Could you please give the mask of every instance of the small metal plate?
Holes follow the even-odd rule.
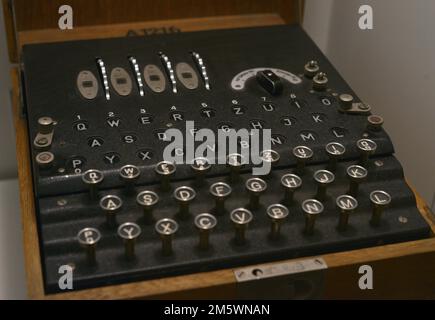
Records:
[[[34,147],[38,150],[42,150],[40,151],[47,150],[48,150],[52,144],[53,138],[53,132],[46,134],[38,133],[35,138],[34,141]]]
[[[144,79],[149,88],[153,91],[157,93],[163,92],[165,90],[166,86],[166,81],[165,77],[163,73],[158,66],[151,64],[145,66],[144,71]]]
[[[127,96],[131,94],[132,88],[132,81],[130,76],[125,69],[120,67],[116,67],[111,71],[111,75],[110,77],[112,86],[115,90],[120,96]]]
[[[184,86],[188,89],[197,89],[199,84],[199,80],[197,75],[193,68],[187,63],[183,62],[181,62],[177,64],[175,69],[177,77]]]
[[[237,283],[237,290],[238,298],[245,299],[306,299],[321,298],[323,293],[324,283],[324,271],[328,268],[326,263],[323,258],[315,258],[291,262],[277,263],[252,266],[235,270],[234,273]]]
[[[89,100],[94,99],[95,99],[98,93],[98,84],[97,79],[91,71],[87,70],[83,70],[78,74],[77,81],[77,87],[79,91],[84,98]]]
[[[355,114],[369,114],[371,110],[371,106],[362,102],[353,102],[351,108],[350,108],[346,110],[341,109],[341,107],[339,110],[344,113]]]
[[[256,280],[286,275],[312,271],[326,269],[328,268],[326,263],[323,258],[316,258],[314,259],[310,259],[293,262],[288,262],[272,264],[268,264],[252,266],[245,268],[235,270],[234,273],[237,281],[240,282]]]

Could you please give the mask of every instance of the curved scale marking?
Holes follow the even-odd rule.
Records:
[[[239,73],[232,79],[231,84],[232,89],[237,90],[243,90],[247,81],[252,78],[256,76],[257,72],[265,70],[270,70],[274,72],[278,76],[286,80],[292,84],[299,84],[302,82],[301,78],[292,73],[282,69],[262,67],[257,67],[259,68],[254,68],[245,70]]]

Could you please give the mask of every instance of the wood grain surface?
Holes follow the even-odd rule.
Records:
[[[205,17],[240,16],[250,16],[257,25],[262,25],[262,21],[254,17],[271,14],[279,17],[287,23],[296,23],[301,22],[304,4],[304,0],[167,0],[130,0],[126,1],[110,0],[2,0],[10,59],[13,62],[17,62],[21,46],[23,42],[22,37],[27,39],[34,37],[32,33],[26,38],[27,31],[35,31],[37,37],[42,36],[36,31],[42,31],[45,40],[50,38],[45,37],[47,29],[55,37],[65,37],[63,41],[75,34],[84,27],[84,34],[95,31],[97,38],[100,31],[104,33],[119,29],[113,25],[135,25],[139,28],[149,28],[149,25],[141,25],[142,22],[150,22],[152,26],[172,25],[171,20],[179,21],[183,19],[190,21],[194,24],[205,24],[205,26],[197,26],[197,31],[209,24],[210,27],[217,27],[212,18],[209,23],[200,19]],[[71,5],[73,12],[73,25],[75,30],[62,31],[58,29],[59,7],[65,4]],[[240,23],[236,20],[231,20],[234,27]],[[267,24],[268,18],[263,22]],[[187,31],[190,26],[185,26]]]

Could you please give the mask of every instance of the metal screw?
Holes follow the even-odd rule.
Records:
[[[44,145],[48,143],[48,139],[46,138],[41,138],[39,139],[35,142],[39,145]]]
[[[45,169],[49,168],[53,165],[54,159],[55,158],[53,153],[46,151],[44,152],[38,153],[36,156],[36,161],[41,169]]]
[[[72,267],[70,268],[74,271],[76,268],[76,267],[75,263],[71,262],[70,262],[66,264],[70,267]]]
[[[374,162],[377,167],[382,167],[384,165],[383,161],[379,160],[377,160]]]
[[[405,224],[408,222],[408,218],[403,216],[399,216],[398,219],[399,222]]]
[[[61,206],[65,206],[67,204],[67,200],[65,199],[61,199],[57,201],[57,205]]]
[[[313,78],[313,83],[312,85],[314,90],[318,91],[322,91],[326,89],[328,83],[328,79],[326,73],[322,72],[318,72]]]
[[[320,68],[317,61],[313,60],[311,60],[305,64],[304,71],[305,76],[308,78],[313,78],[314,75],[318,72]]]

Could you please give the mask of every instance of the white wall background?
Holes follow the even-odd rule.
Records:
[[[23,244],[19,204],[19,191],[17,179],[15,148],[15,140],[11,115],[10,96],[9,92],[11,87],[9,72],[11,68],[8,57],[2,8],[0,5],[0,299],[24,299],[27,297],[26,292],[26,288],[24,267]]]
[[[11,115],[10,98],[10,90],[11,86],[9,73],[10,69],[6,40],[6,34],[4,24],[2,5],[0,7],[0,87],[0,163],[0,179],[16,177],[17,173],[15,149],[15,140]]]
[[[415,186],[428,203],[434,206],[435,188],[435,1],[429,0],[306,0],[304,27],[359,96],[374,107],[374,113],[384,116],[386,129],[390,134],[395,145],[396,154],[403,164],[408,181]],[[372,5],[374,16],[374,30],[364,30],[358,28],[358,8],[365,4]]]

